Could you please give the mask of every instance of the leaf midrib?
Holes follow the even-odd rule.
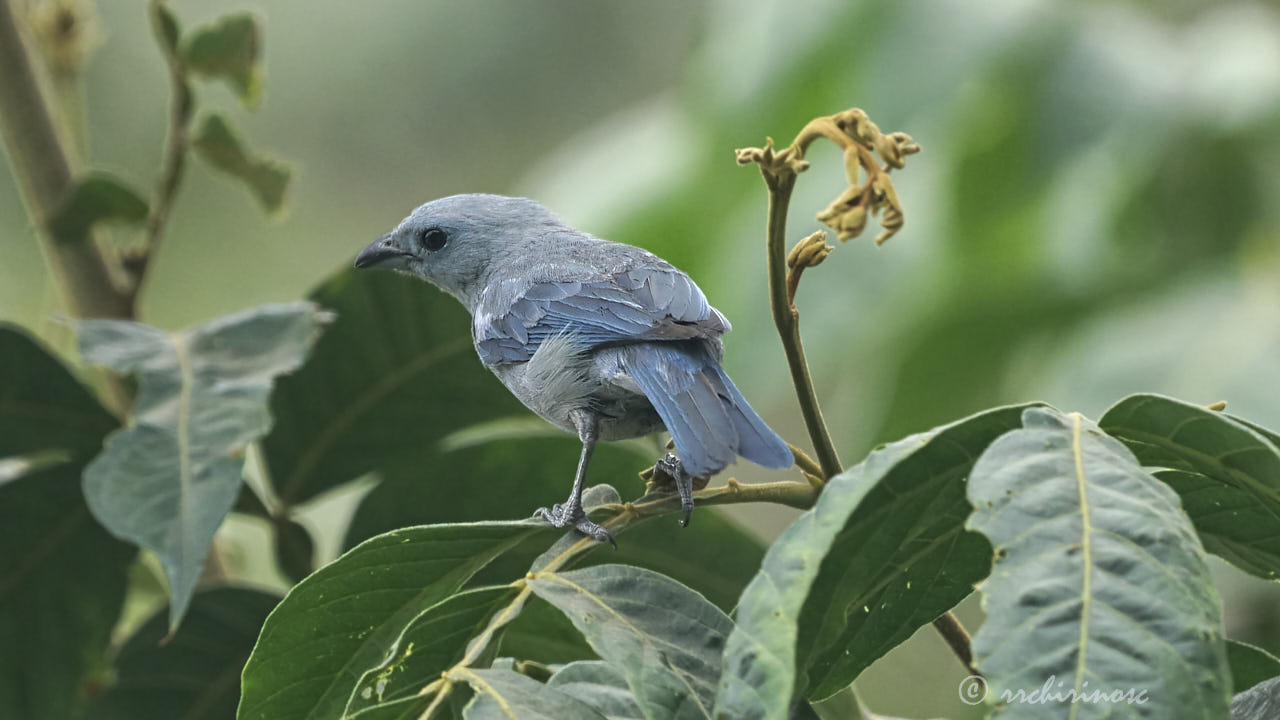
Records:
[[[1086,479],[1083,464],[1082,437],[1082,426],[1083,416],[1078,413],[1071,413],[1072,427],[1072,451],[1082,523],[1081,542],[1081,554],[1083,569],[1082,599],[1080,633],[1078,642],[1079,646],[1074,689],[1076,696],[1080,696],[1085,674],[1091,610],[1092,558],[1092,529]],[[1072,703],[1068,720],[1076,720],[1080,703]]]
[[[1113,426],[1105,429],[1109,434],[1114,433],[1122,440],[1131,439],[1167,450],[1192,456],[1210,466],[1215,468],[1236,481],[1232,487],[1251,494],[1268,513],[1280,524],[1280,516],[1273,505],[1280,504],[1280,491],[1255,481],[1251,475],[1226,465],[1218,457],[1180,443],[1168,436],[1143,431],[1136,428],[1124,426]],[[1197,472],[1212,480],[1216,478],[1201,472]],[[1189,471],[1178,468],[1171,468],[1172,470]]]
[[[178,495],[179,525],[182,531],[178,548],[177,567],[184,575],[190,548],[188,546],[193,536],[190,529],[191,460],[190,419],[192,391],[194,377],[188,340],[184,335],[170,335],[180,376],[176,438],[178,446],[179,476],[179,491]],[[185,608],[179,609],[176,602],[171,605],[170,630],[176,629],[177,622]],[[177,586],[186,590],[186,581]]]

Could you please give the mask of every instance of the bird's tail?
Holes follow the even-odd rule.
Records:
[[[763,467],[784,468],[793,465],[793,455],[784,441],[759,417],[700,341],[633,344],[618,348],[624,369],[653,405],[671,434],[685,469],[695,475],[710,475],[723,469],[739,455]]]

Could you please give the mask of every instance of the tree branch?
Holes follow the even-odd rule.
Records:
[[[19,31],[11,0],[0,0],[0,130],[29,214],[37,229],[44,255],[51,268],[58,291],[70,313],[79,317],[105,317],[128,318],[134,316],[131,298],[113,283],[106,259],[98,245],[88,238],[74,242],[55,242],[48,226],[73,184],[75,171],[35,72],[28,47]]]
[[[519,591],[505,607],[493,615],[482,631],[471,640],[463,657],[441,675],[442,680],[435,681],[423,688],[417,695],[424,697],[435,693],[433,700],[419,716],[419,720],[430,720],[442,706],[457,681],[461,680],[468,668],[482,656],[484,650],[500,630],[513,619],[532,592],[525,576],[510,584]],[[717,505],[753,502],[772,502],[802,509],[811,508],[818,498],[822,487],[811,482],[789,481],[744,485],[731,478],[724,486],[706,489],[693,493],[698,505]],[[616,535],[647,519],[680,510],[680,499],[675,493],[653,493],[631,502],[613,503],[592,507],[590,511],[610,512],[612,517],[600,524]],[[540,573],[557,571],[586,551],[600,546],[599,541],[583,536],[535,571]]]

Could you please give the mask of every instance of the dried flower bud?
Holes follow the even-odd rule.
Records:
[[[827,257],[834,247],[826,242],[826,232],[819,230],[799,241],[790,252],[787,259],[788,266],[792,268],[799,267],[813,267],[818,265]]]

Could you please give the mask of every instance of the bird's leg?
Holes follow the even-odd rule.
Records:
[[[582,451],[570,496],[565,503],[555,505],[550,508],[539,508],[533,515],[545,520],[555,527],[564,527],[572,525],[580,532],[598,541],[607,541],[616,546],[613,536],[608,530],[589,520],[582,504],[582,497],[588,465],[598,437],[599,416],[594,411],[582,409],[571,411],[570,416],[577,430],[582,446]]]
[[[693,495],[693,476],[686,471],[678,457],[674,453],[669,453],[664,457],[656,462],[655,472],[661,472],[671,477],[673,481],[680,498],[683,515],[681,525],[687,527],[694,504]]]

